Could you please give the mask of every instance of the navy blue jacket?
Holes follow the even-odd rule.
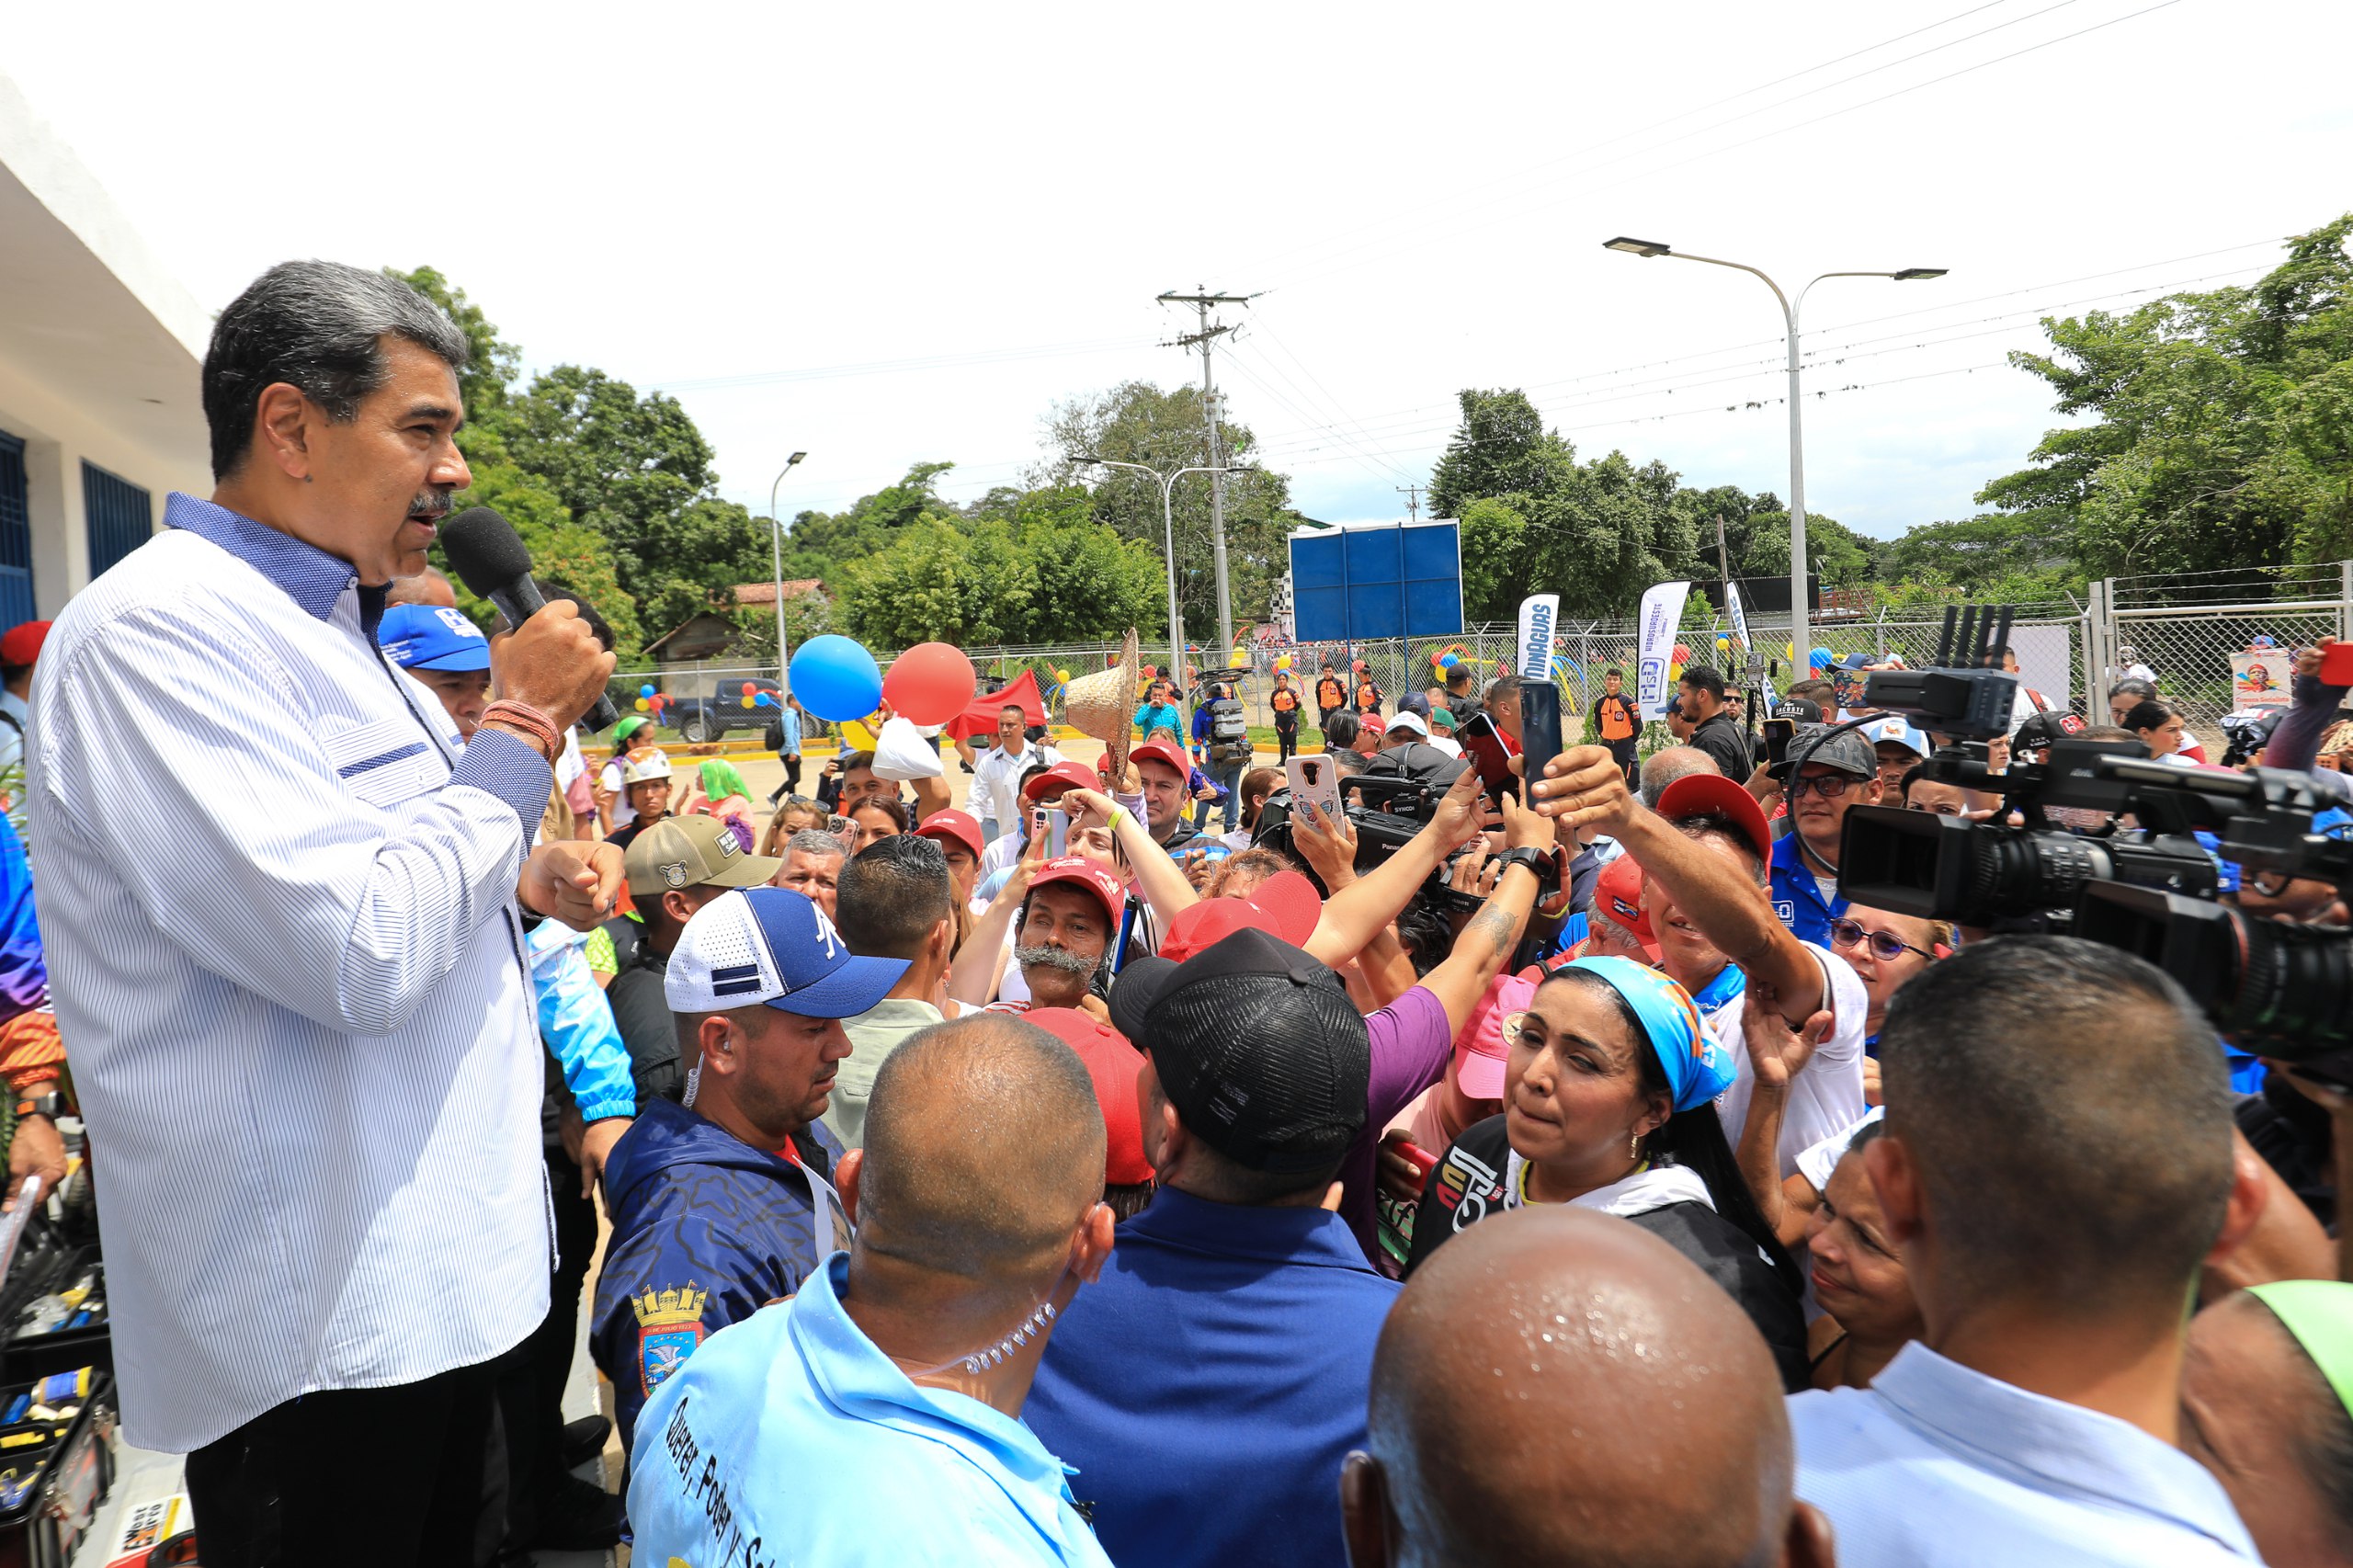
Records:
[[[612,1152],[604,1173],[613,1227],[597,1289],[590,1336],[593,1358],[615,1388],[616,1411],[625,1446],[645,1398],[713,1332],[747,1318],[769,1301],[792,1296],[823,1260],[816,1253],[812,1187],[802,1172],[773,1153],[753,1147],[698,1114],[665,1098],[651,1099]],[[841,1146],[819,1122],[795,1139],[801,1158],[830,1182]]]
[[[1374,1272],[1346,1221],[1319,1208],[1233,1208],[1164,1187],[1142,1212],[1118,1228],[1115,1249],[1097,1283],[1082,1287],[1054,1328],[1022,1416],[1050,1451],[1073,1467],[1072,1495],[1091,1506],[1099,1542],[1120,1568],[1236,1564],[1345,1566],[1337,1481],[1345,1454],[1366,1444],[1369,1381],[1377,1335],[1401,1287]]]

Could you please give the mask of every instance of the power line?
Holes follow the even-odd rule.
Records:
[[[1912,335],[1895,334],[1817,346],[1805,350],[1807,364],[1819,367],[1945,345],[2020,329],[2023,319],[2077,305],[2125,299],[2137,294],[2158,294],[2236,274],[2235,269],[2063,301],[2044,302],[1968,322],[1948,323],[1923,330],[1943,336],[1926,336],[1891,347],[1870,348],[1866,346]],[[1702,380],[1665,377],[1596,390],[1597,395],[1529,401],[1540,415],[1657,396],[1668,396],[1779,373],[1783,361],[1776,357],[1745,364],[1698,368]],[[1433,403],[1400,413],[1401,417],[1354,423],[1353,429],[1364,440],[1392,440],[1416,434],[1453,429],[1456,417],[1446,404]],[[1622,372],[1597,372],[1590,376],[1528,384],[1522,390],[1565,384]],[[1284,452],[1298,437],[1270,437],[1266,449],[1269,455]],[[2014,324],[1958,333],[1955,328],[2007,321]],[[1707,372],[1722,369],[1732,373],[1713,377]]]
[[[1526,179],[1542,171],[1562,167],[1591,153],[1740,100],[1938,29],[2012,0],[1987,0],[1945,18],[1680,111],[1651,123],[1523,166],[1518,172],[1460,194],[1449,205],[1456,209],[1487,204],[1485,199],[1495,193],[1524,188]],[[1294,257],[1311,255],[1333,242],[1319,242],[1292,247],[1267,257],[1259,265],[1266,271]],[[1393,231],[1382,229],[1380,242],[1348,241],[1334,255],[1345,255],[1367,243],[1382,243],[1393,240]]]
[[[1095,355],[1152,347],[1155,339],[1121,337],[1069,343],[1006,347],[851,364],[746,372],[716,376],[658,381],[645,383],[650,389],[666,392],[730,390],[760,385],[858,376],[894,374],[964,366],[1042,358]]]
[[[1650,180],[1665,172],[1694,163],[1733,152],[1854,112],[1875,106],[2039,51],[2180,4],[2182,0],[2158,0],[2157,4],[2077,30],[2043,40],[1898,89],[1805,119],[1760,132],[1721,146],[1706,149],[1673,162],[1631,172],[1620,179],[1589,187],[1591,191],[1608,190],[1640,180]],[[1385,249],[1373,249],[1374,242],[1366,242],[1354,249],[1372,249],[1372,254],[1358,261],[1342,262],[1290,280],[1290,285],[1323,278],[1363,265],[1382,256],[1393,256],[1400,246],[1393,242]],[[1750,117],[1757,111],[1748,111],[1698,131],[1685,133],[1658,145],[1665,146]],[[1829,85],[1841,85],[1937,51],[1929,50],[1852,77]],[[1773,107],[1786,107],[1830,88],[1826,86],[1788,97]],[[2059,0],[2058,4],[2017,20],[2031,20],[2078,0]],[[2017,23],[2010,21],[1969,36],[1970,40]],[[1403,242],[1407,246],[1433,243],[1435,234],[1428,238]],[[1621,156],[1598,166],[1607,167],[1628,160]],[[1347,250],[1336,254],[1347,256]],[[1950,45],[1938,45],[1938,50]],[[1436,225],[1424,225],[1427,230]]]

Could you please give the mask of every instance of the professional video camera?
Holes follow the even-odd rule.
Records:
[[[1995,774],[1963,744],[1945,744],[1923,766],[1929,778],[2002,796],[2022,827],[1880,807],[1857,807],[1847,814],[1840,849],[1840,893],[1858,903],[1999,930],[2064,931],[2137,953],[2175,976],[2225,1035],[2247,1051],[2297,1062],[2301,1070],[2353,1084],[2353,931],[2255,918],[2218,902],[2221,860],[2237,863],[2243,874],[2319,879],[2353,891],[2353,845],[2313,831],[2313,817],[2332,803],[2305,775],[2265,767],[2239,774],[2154,762],[2137,742],[2067,740],[2052,744],[2044,763]],[[2016,678],[1993,666],[2011,618],[2006,608],[1978,621],[1973,607],[1959,622],[1949,608],[1936,668],[1872,674],[1865,702],[1904,715],[1923,729],[1963,742],[2003,733]],[[2088,830],[2061,824],[2089,813],[2104,825]]]

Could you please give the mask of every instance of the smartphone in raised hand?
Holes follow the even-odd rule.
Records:
[[[1323,756],[1296,756],[1286,761],[1285,769],[1293,801],[1312,803],[1328,821],[1336,820],[1342,810],[1338,771],[1329,757]]]
[[[1049,858],[1059,858],[1071,853],[1069,846],[1072,821],[1070,813],[1059,808],[1051,808],[1043,812]]]
[[[1523,752],[1523,778],[1529,780],[1541,779],[1547,766],[1561,751],[1560,692],[1551,681],[1523,679],[1520,684],[1520,695]]]

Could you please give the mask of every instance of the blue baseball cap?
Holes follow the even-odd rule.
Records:
[[[909,967],[908,960],[853,956],[824,913],[804,894],[790,890],[758,887],[733,891],[701,906],[683,928],[665,971],[665,995],[672,1011],[690,1016],[723,1012],[756,1004],[810,1018],[842,1018],[865,1013],[882,1000]]]
[[[491,667],[487,639],[471,619],[454,608],[419,605],[399,605],[386,610],[378,627],[378,640],[384,652],[403,668],[458,671],[486,671]]]

